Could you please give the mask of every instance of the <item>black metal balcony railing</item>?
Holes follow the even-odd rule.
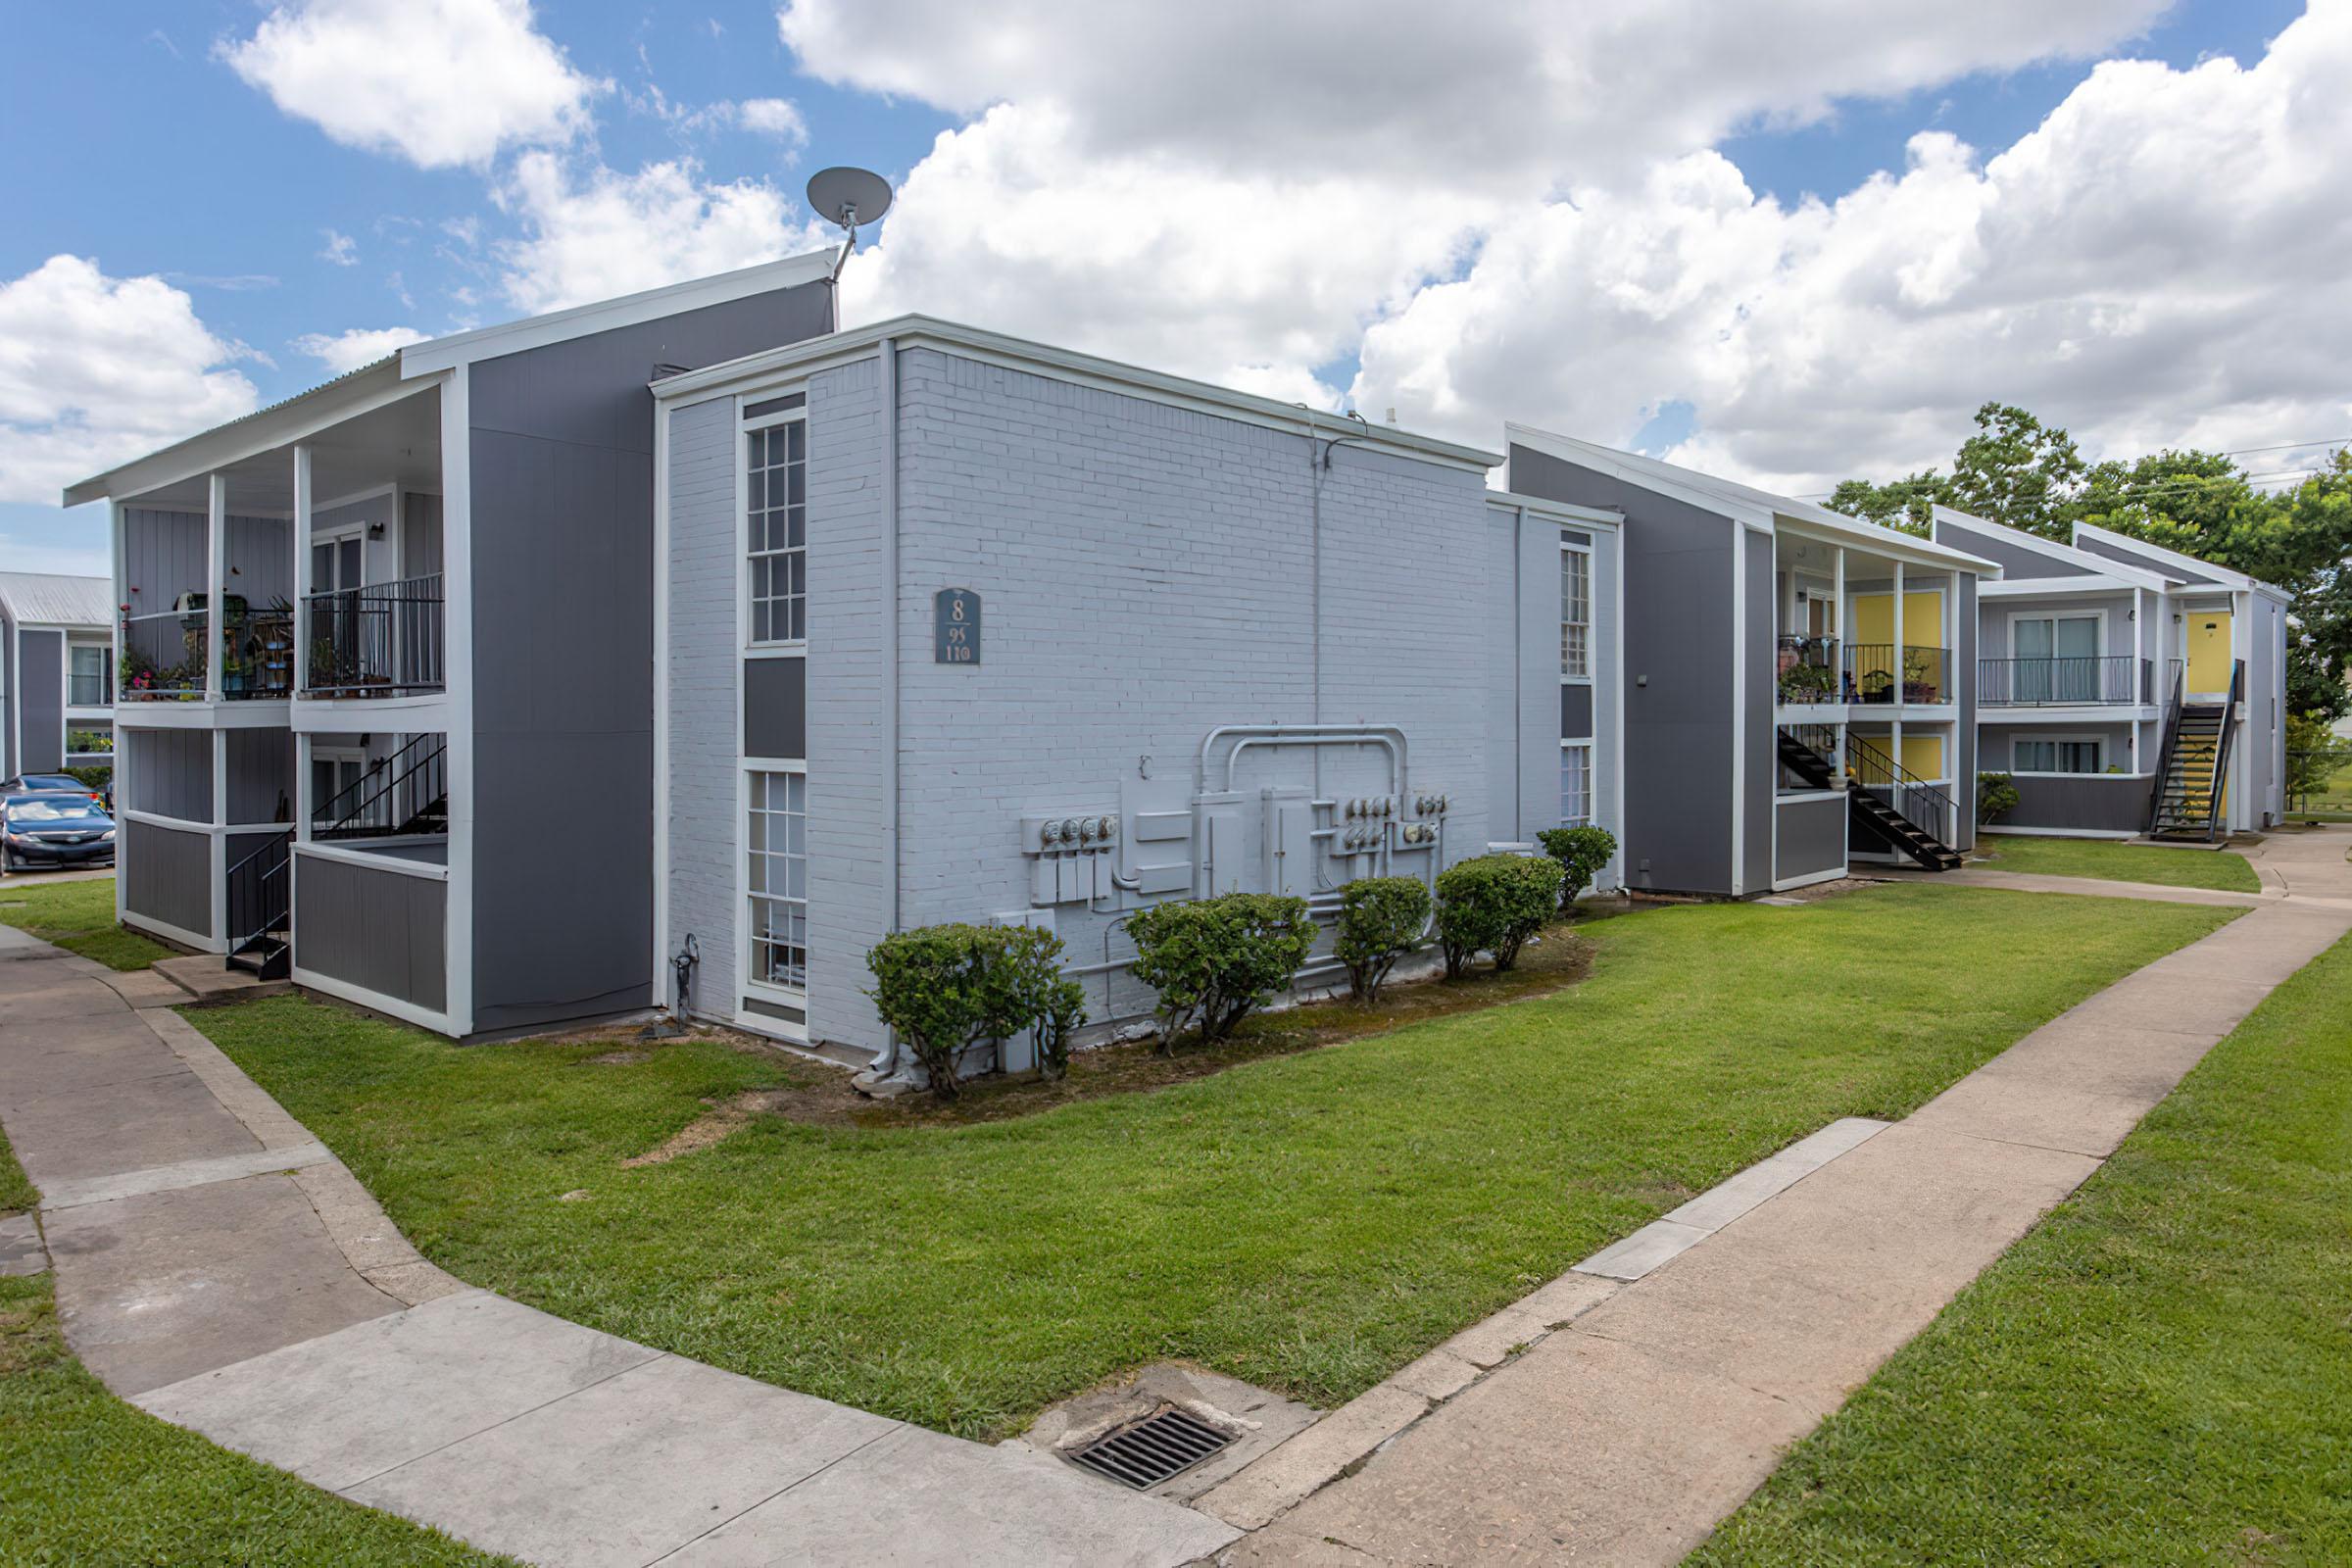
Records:
[[[201,698],[207,689],[209,612],[203,610],[164,612],[123,617],[121,627],[121,694],[122,701],[183,701]]]
[[[1833,704],[1841,701],[1838,650],[1837,638],[1783,634],[1777,638],[1777,700],[1784,705]]]
[[[290,609],[256,611],[241,616],[231,615],[223,624],[221,695],[232,700],[290,697],[293,687],[293,616]]]
[[[2073,706],[2127,705],[2149,700],[2141,694],[2147,689],[2149,662],[2128,655],[2009,659],[1984,659],[1979,661],[1979,701],[1981,706]]]
[[[1855,644],[1848,647],[1845,660],[1846,702],[1861,704],[1941,704],[1954,700],[1949,675],[1949,650],[1906,645],[1898,662],[1893,644]]]
[[[339,698],[398,696],[439,690],[444,686],[444,600],[442,575],[432,575],[314,594],[308,598],[310,646],[302,689],[304,696]]]

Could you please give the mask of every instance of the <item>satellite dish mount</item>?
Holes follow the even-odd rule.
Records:
[[[837,281],[847,259],[856,248],[858,226],[878,221],[892,205],[893,192],[888,182],[870,171],[850,167],[833,167],[816,172],[807,185],[807,198],[813,213],[843,229],[847,237],[831,274]]]

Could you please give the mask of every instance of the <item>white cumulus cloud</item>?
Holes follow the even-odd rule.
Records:
[[[566,143],[588,126],[590,101],[611,85],[576,71],[560,48],[538,30],[528,0],[301,0],[273,7],[249,38],[222,40],[217,52],[250,84],[263,91],[287,115],[313,122],[335,140],[358,148],[394,153],[423,168],[482,166],[509,147]]]
[[[507,298],[525,313],[544,312],[750,266],[821,247],[825,239],[782,191],[760,179],[707,183],[692,160],[658,161],[626,174],[596,164],[582,170],[550,153],[525,153],[497,192],[500,205],[522,224],[522,236],[497,245]]]
[[[65,485],[253,410],[260,397],[236,364],[253,356],[243,345],[216,334],[199,319],[188,295],[156,277],[110,278],[93,260],[59,254],[27,273],[0,284],[0,501],[53,503]]]
[[[330,374],[339,375],[381,360],[404,346],[425,341],[426,334],[405,326],[374,329],[353,328],[338,334],[307,334],[294,340],[293,348],[323,365]]]

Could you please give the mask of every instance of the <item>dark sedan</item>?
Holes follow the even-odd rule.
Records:
[[[0,870],[69,869],[113,863],[116,852],[116,822],[85,789],[73,792],[45,792],[11,795],[0,801]]]

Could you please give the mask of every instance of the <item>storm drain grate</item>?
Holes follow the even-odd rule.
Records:
[[[1233,1436],[1171,1406],[1141,1421],[1112,1432],[1069,1453],[1072,1462],[1140,1492],[1166,1480],[1215,1454],[1234,1441]]]

